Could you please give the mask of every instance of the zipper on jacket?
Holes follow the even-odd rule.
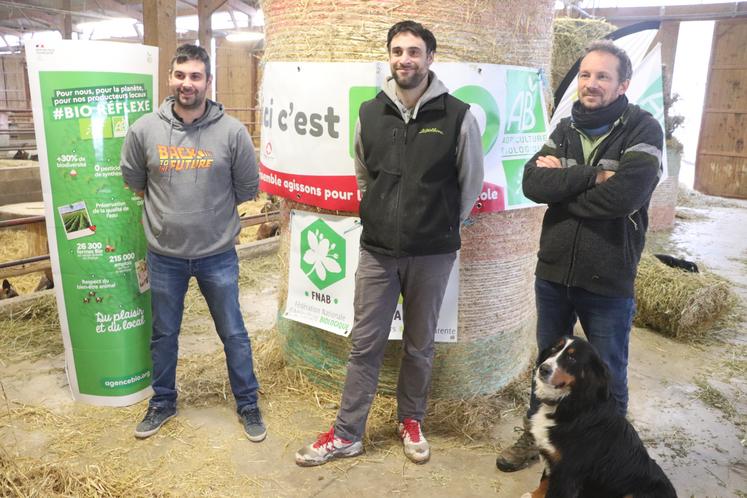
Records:
[[[571,280],[575,264],[575,260],[577,253],[577,245],[581,227],[582,221],[579,221],[577,225],[575,234],[574,235],[573,244],[571,252],[570,264],[569,265],[568,270],[565,281],[565,285],[570,288],[571,284]]]
[[[632,218],[634,214],[635,214],[639,211],[637,210],[628,215],[628,218],[633,225],[635,231],[638,231],[638,226],[634,219]]]
[[[397,192],[397,198],[395,208],[395,217],[396,221],[395,234],[395,257],[401,257],[401,213],[399,207],[406,173],[406,169],[403,163],[406,146],[407,128],[408,126],[406,122],[404,125],[402,137],[402,143],[395,143],[398,153],[397,161],[400,161],[400,167],[401,175]],[[396,137],[396,127],[394,133]]]

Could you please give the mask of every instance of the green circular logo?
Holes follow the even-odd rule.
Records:
[[[484,87],[473,85],[468,85],[460,88],[453,92],[453,96],[469,104],[474,104],[480,106],[486,115],[486,121],[485,130],[482,136],[482,142],[483,154],[487,154],[493,147],[499,135],[500,123],[500,118],[498,106],[492,95]]]

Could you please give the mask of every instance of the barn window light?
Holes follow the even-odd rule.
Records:
[[[226,40],[233,42],[250,42],[262,40],[264,38],[264,34],[262,32],[252,31],[240,31],[231,33],[226,36]]]

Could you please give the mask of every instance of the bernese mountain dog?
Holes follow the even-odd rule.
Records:
[[[591,345],[578,337],[564,337],[556,344],[541,353],[534,374],[536,396],[540,403],[538,411],[531,417],[531,430],[546,466],[539,486],[533,493],[525,493],[521,498],[676,498],[676,491],[658,464],[650,457],[634,428],[618,411],[617,405],[609,390],[609,375],[606,365]]]

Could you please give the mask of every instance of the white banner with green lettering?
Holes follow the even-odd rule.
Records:
[[[119,166],[120,150],[128,127],[142,115],[154,109],[157,84],[158,48],[122,43],[69,41],[27,43],[26,52],[52,270],[65,351],[66,371],[74,399],[99,405],[125,406],[149,396],[152,370],[149,349],[151,329],[150,289],[145,259],[146,245],[141,224],[142,200],[124,188]]]
[[[375,97],[390,71],[387,63],[350,63],[268,62],[264,68],[261,100],[262,108],[262,127],[260,151],[260,187],[266,192],[325,209],[357,212],[360,199],[354,172],[354,132],[360,106],[365,101]],[[534,68],[472,63],[434,63],[431,68],[454,96],[469,104],[481,130],[485,169],[485,183],[474,212],[494,212],[535,205],[523,195],[521,184],[524,164],[542,145],[546,138],[547,122],[540,73]]]
[[[290,225],[290,245],[288,295],[284,317],[340,335],[348,336],[352,328],[354,315],[353,302],[355,286],[355,274],[359,259],[359,243],[361,226],[359,218],[337,216],[292,210]],[[446,291],[436,331],[436,342],[457,342],[457,330],[459,260],[454,263]],[[402,318],[402,300],[401,296],[393,317],[389,340],[401,340],[404,328]]]

